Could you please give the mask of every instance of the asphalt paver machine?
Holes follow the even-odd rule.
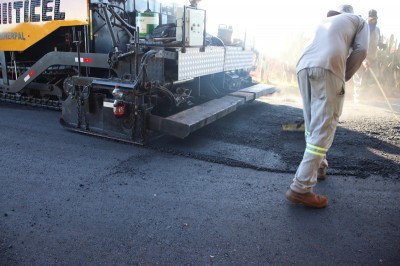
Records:
[[[120,0],[0,0],[0,100],[45,107],[62,110],[60,123],[68,129],[136,143],[145,144],[155,136],[163,134],[184,138],[194,131],[236,110],[239,106],[253,101],[257,98],[274,92],[274,87],[253,82],[250,74],[254,68],[255,50],[247,46],[245,38],[233,41],[225,35],[221,38],[207,33],[207,11],[199,8],[195,0],[186,5],[160,1]]]

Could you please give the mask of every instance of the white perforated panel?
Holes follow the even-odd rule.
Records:
[[[226,55],[224,67],[224,71],[230,71],[240,69],[249,69],[253,67],[253,51],[251,50],[243,50],[242,47],[233,47],[227,46],[226,49]]]
[[[186,48],[186,53],[178,52],[178,80],[182,80],[202,76],[222,72],[224,68],[224,47],[206,47],[205,52],[200,52],[199,48]]]

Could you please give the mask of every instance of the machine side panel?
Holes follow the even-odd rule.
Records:
[[[183,80],[206,75],[222,72],[224,67],[224,57],[225,51],[223,47],[206,47],[205,52],[200,52],[198,48],[186,48],[185,52],[180,51],[178,54],[178,80]]]
[[[60,27],[68,26],[89,25],[89,7],[88,0],[47,0],[41,1],[37,0],[25,1],[20,1],[0,0],[0,51],[23,51],[25,50]]]
[[[239,69],[251,69],[254,65],[253,60],[253,56],[254,52],[251,50],[245,50],[241,47],[231,47],[227,46],[226,49],[226,56],[225,60],[224,71],[231,71]]]

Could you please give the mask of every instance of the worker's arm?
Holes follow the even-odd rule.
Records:
[[[364,59],[366,58],[368,49],[369,41],[369,29],[367,24],[364,20],[360,19],[360,24],[354,38],[352,46],[352,51],[350,55],[347,59],[346,66],[345,80],[347,81],[351,79],[353,75],[354,75],[361,65]]]

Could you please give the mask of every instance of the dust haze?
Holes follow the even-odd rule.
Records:
[[[354,115],[364,116],[366,111],[370,115],[376,115],[373,108],[368,109],[368,107],[381,108],[387,111],[387,115],[399,121],[400,101],[400,54],[398,41],[392,36],[388,37],[383,37],[386,48],[379,50],[378,55],[379,67],[375,74],[376,78],[371,77],[368,86],[360,86],[357,74],[345,84],[346,89],[345,108]],[[277,91],[271,100],[287,102],[296,102],[301,107],[301,96],[298,87],[296,72],[296,67],[297,61],[300,57],[304,47],[310,38],[301,33],[294,36],[287,36],[281,53],[277,55],[272,56],[265,52],[261,51],[257,51],[256,62],[256,67],[253,73],[253,78],[260,82],[274,85],[277,87]],[[361,106],[366,107],[362,114],[357,111]],[[360,69],[358,73],[364,70]]]

